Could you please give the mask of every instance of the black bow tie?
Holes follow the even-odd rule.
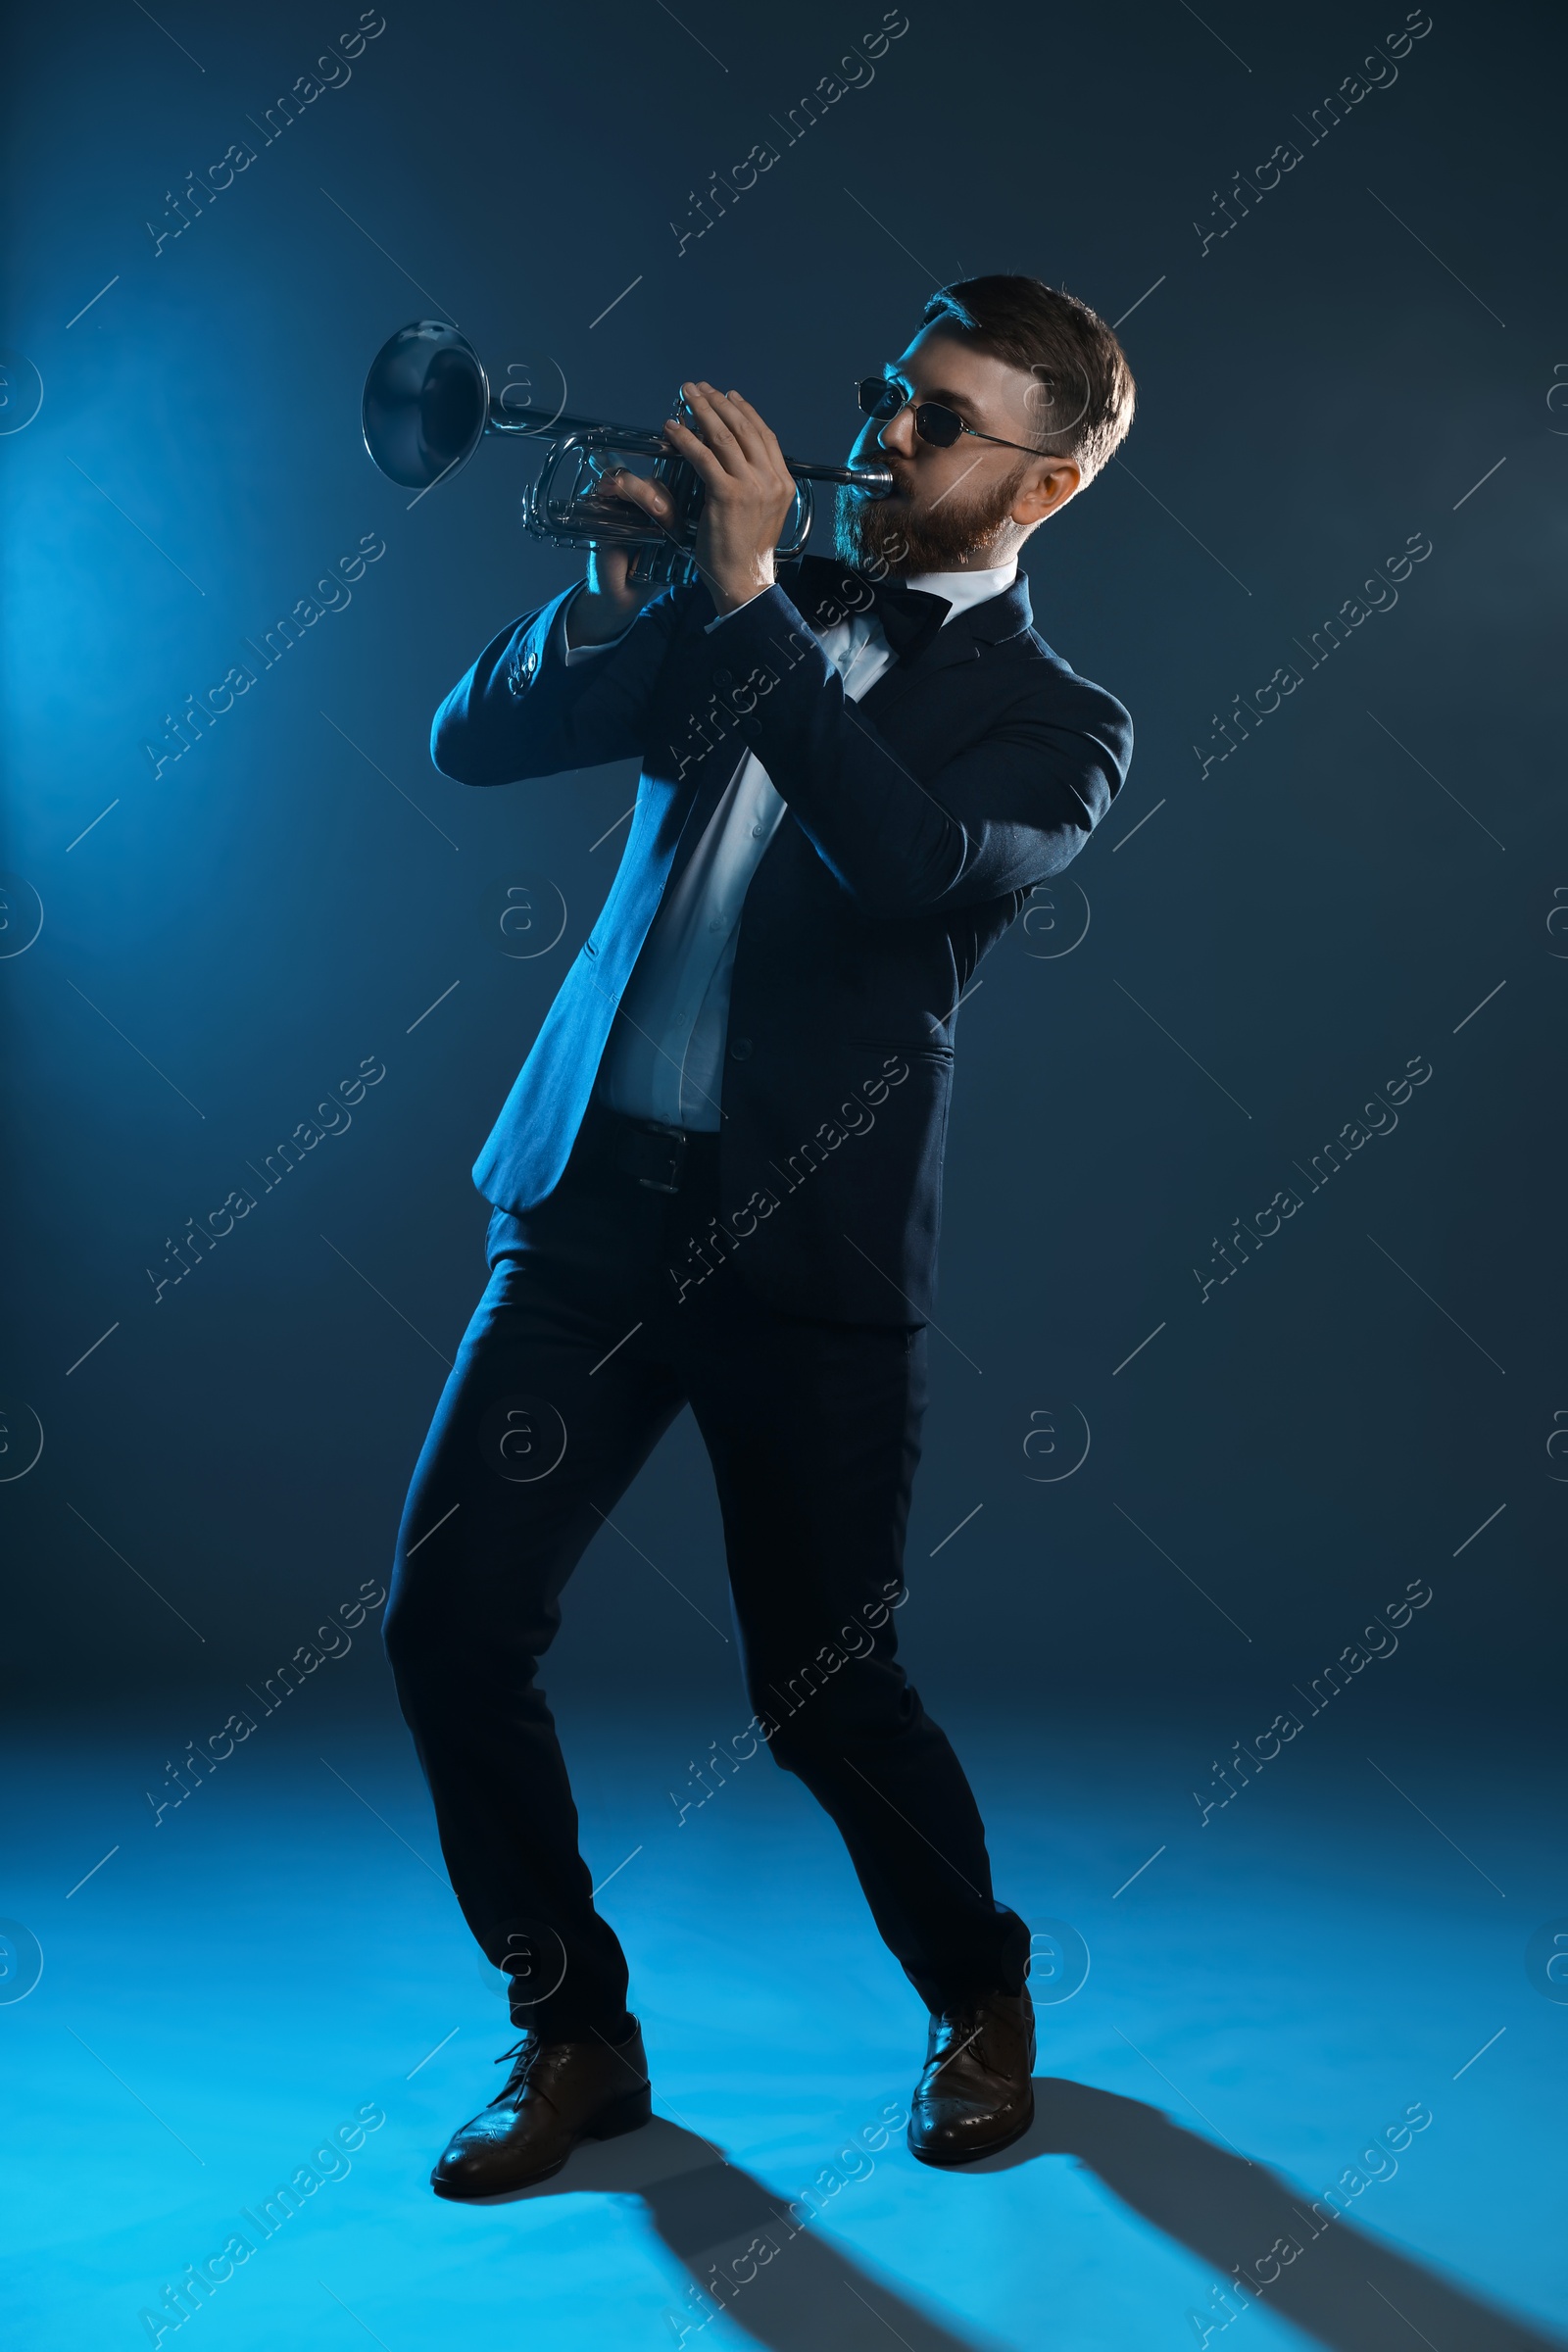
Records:
[[[934,638],[952,610],[950,600],[886,579],[871,582],[875,612],[897,662],[911,663]]]

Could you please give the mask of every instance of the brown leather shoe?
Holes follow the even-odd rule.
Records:
[[[635,2130],[652,2119],[651,2093],[640,2028],[635,2025],[629,2039],[613,2046],[595,2034],[581,2040],[545,2040],[533,2030],[502,2057],[515,2059],[503,2092],[480,2114],[458,2131],[432,2172],[431,2184],[437,2194],[450,2199],[484,2202],[510,2196],[560,2172],[580,2138],[604,2139]]]
[[[924,2163],[944,2167],[961,2166],[1007,2147],[1027,2131],[1035,2114],[1031,2080],[1036,2045],[1032,2002],[1026,1986],[1017,1996],[999,1991],[931,2017],[926,2065],[912,2098],[907,2141],[912,2154]]]

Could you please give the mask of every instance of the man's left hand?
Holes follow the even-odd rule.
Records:
[[[695,562],[720,614],[728,614],[774,583],[774,551],[794,499],[796,486],[773,432],[739,392],[720,393],[706,381],[690,381],[681,388],[697,429],[671,419],[662,428],[672,452],[687,462],[702,480],[706,493],[694,550]]]

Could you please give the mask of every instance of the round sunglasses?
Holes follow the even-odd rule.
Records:
[[[979,431],[948,406],[926,400],[912,405],[912,418],[916,434],[930,445],[944,448],[953,446],[962,434],[1042,457],[1049,453]],[[857,389],[860,412],[881,423],[889,422],[913,399],[895,381],[882,377],[859,378]]]

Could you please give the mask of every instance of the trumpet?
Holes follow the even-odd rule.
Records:
[[[510,400],[520,387],[509,384],[498,398],[473,346],[453,326],[425,319],[405,325],[380,348],[367,375],[362,406],[363,434],[369,457],[390,480],[422,493],[465,465],[488,433],[537,443],[545,452],[539,474],[522,497],[522,519],[531,536],[558,547],[622,547],[636,551],[627,569],[631,581],[660,583],[697,578],[693,554],[705,486],[690,465],[670,451],[661,431],[556,414],[547,417]],[[785,458],[797,492],[775,554],[786,561],[803,553],[813,520],[812,483],[852,486],[872,497],[887,496],[894,484],[888,467],[816,465]],[[674,516],[662,526],[605,485],[605,472],[628,457],[652,461],[651,474],[673,499]],[[679,398],[669,414],[689,422],[687,405]]]

